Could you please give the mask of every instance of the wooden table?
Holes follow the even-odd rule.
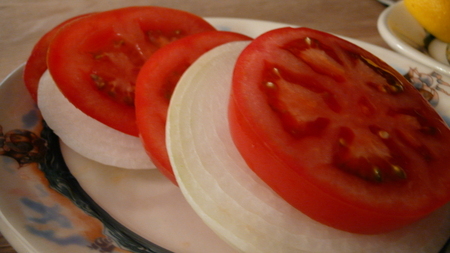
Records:
[[[34,44],[45,32],[60,22],[70,17],[84,13],[99,11],[133,5],[157,5],[184,10],[206,17],[230,17],[256,19],[280,22],[305,26],[350,37],[384,47],[388,47],[379,34],[376,27],[377,18],[385,7],[375,0],[285,0],[281,1],[267,0],[228,0],[224,1],[208,0],[117,0],[113,1],[103,0],[92,1],[82,0],[63,1],[57,0],[0,0],[0,80],[2,80],[17,67],[26,60]],[[0,253],[10,253],[15,252],[0,233]]]

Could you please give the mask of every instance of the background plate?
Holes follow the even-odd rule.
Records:
[[[389,46],[399,53],[430,67],[438,71],[443,74],[450,75],[450,66],[444,64],[431,57],[427,52],[425,47],[426,41],[429,38],[427,33],[423,27],[417,22],[407,10],[402,1],[401,1],[387,8],[379,17],[377,25],[380,34]],[[445,50],[442,50],[442,54],[444,54]]]

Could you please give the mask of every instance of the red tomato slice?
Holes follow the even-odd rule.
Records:
[[[176,40],[196,33],[216,30],[211,25],[201,18],[190,13],[177,10],[159,7],[129,7],[95,14],[64,26],[51,43],[48,54],[48,67],[51,74],[58,86],[69,101],[86,114],[99,121],[119,131],[132,135],[137,136],[138,132],[135,120],[134,98],[136,77],[142,65],[156,50]]]
[[[141,69],[136,82],[136,114],[138,127],[145,147],[155,166],[168,178],[177,185],[167,152],[165,142],[165,129],[167,112],[171,96],[176,85],[179,79],[186,69],[200,56],[211,49],[222,44],[233,41],[251,40],[252,39],[244,35],[231,32],[215,31],[196,34],[179,40],[161,49],[150,57]]]
[[[43,74],[47,69],[47,52],[50,44],[53,39],[61,28],[68,23],[91,14],[84,14],[79,16],[74,17],[67,20],[58,25],[48,32],[42,36],[33,48],[31,54],[28,59],[25,65],[24,72],[24,81],[25,85],[29,92],[32,98],[37,102],[37,92],[38,86],[40,79]]]
[[[242,53],[236,64],[229,108],[230,125],[234,142],[249,166],[272,188],[289,203],[310,217],[322,223],[339,229],[356,233],[374,234],[393,230],[420,219],[450,200],[450,172],[448,166],[450,131],[438,115],[405,78],[381,60],[357,46],[329,34],[305,28],[285,28],[269,32],[254,40]]]

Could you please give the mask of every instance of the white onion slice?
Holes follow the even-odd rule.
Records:
[[[38,105],[43,117],[51,129],[69,146],[77,152],[88,158],[107,165],[130,169],[146,169],[155,168],[138,137],[128,135],[109,127],[90,117],[74,106],[59,90],[48,71],[41,78],[38,90]]]
[[[209,226],[222,238],[242,252],[363,252],[367,253],[390,252],[437,252],[444,244],[450,231],[450,210],[448,206],[437,211],[427,218],[405,228],[386,234],[369,236],[352,234],[331,228],[314,221],[289,205],[278,196],[249,169],[233,144],[229,131],[227,119],[228,99],[232,72],[236,58],[248,42],[236,42],[223,45],[205,54],[190,67],[179,82],[171,99],[169,110],[167,128],[167,146],[178,183],[185,197],[204,222]]]

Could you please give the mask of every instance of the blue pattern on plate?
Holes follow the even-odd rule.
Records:
[[[40,121],[41,120],[39,110],[36,108],[35,108],[31,110],[26,114],[22,116],[22,122],[24,126],[24,128],[29,129],[30,129],[36,126]]]
[[[87,240],[83,237],[80,235],[75,235],[63,237],[58,237],[55,230],[41,230],[29,225],[26,226],[28,232],[35,235],[45,238],[50,241],[64,246],[76,244],[77,245],[87,246],[89,244]]]
[[[73,228],[72,222],[68,218],[61,214],[61,207],[57,204],[53,206],[47,206],[42,203],[34,201],[28,198],[22,198],[21,203],[30,209],[31,209],[41,216],[40,218],[33,217],[29,217],[28,220],[40,224],[46,224],[53,221],[57,223],[60,227],[65,228]]]

